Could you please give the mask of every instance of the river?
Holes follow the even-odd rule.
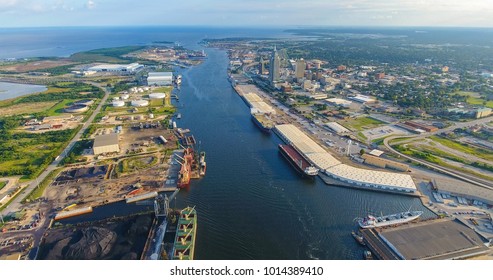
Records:
[[[278,152],[277,145],[282,142],[275,134],[267,135],[261,132],[250,119],[249,109],[231,86],[227,78],[228,57],[225,51],[207,48],[208,59],[199,66],[182,70],[183,82],[179,94],[180,102],[176,104],[183,117],[178,122],[179,127],[190,128],[201,147],[207,154],[207,174],[202,180],[192,181],[190,188],[179,193],[176,204],[180,207],[195,205],[198,212],[198,225],[196,259],[362,259],[362,250],[349,234],[355,227],[354,218],[369,214],[392,213],[413,209],[426,211],[423,217],[435,216],[422,205],[419,199],[400,195],[358,190],[326,185],[319,178],[315,180],[303,179]]]

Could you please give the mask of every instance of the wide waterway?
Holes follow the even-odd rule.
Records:
[[[207,154],[207,174],[202,180],[192,181],[190,188],[179,193],[177,199],[177,206],[196,205],[198,213],[198,225],[196,259],[362,259],[362,250],[349,233],[355,228],[354,218],[370,214],[390,214],[410,209],[426,211],[422,218],[435,216],[422,206],[419,199],[405,196],[358,190],[326,185],[318,178],[314,180],[303,179],[280,154],[277,145],[282,141],[274,134],[265,136],[250,119],[249,109],[231,86],[227,78],[228,57],[223,50],[207,49],[208,58],[202,65],[182,71],[183,79],[178,106],[182,116],[177,125],[191,130]]]

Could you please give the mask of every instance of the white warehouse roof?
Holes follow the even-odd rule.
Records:
[[[275,109],[262,100],[257,94],[253,93],[248,93],[243,95],[244,99],[246,100],[248,104],[253,110],[255,112],[267,114],[274,114],[276,113]]]
[[[409,189],[416,190],[416,187],[412,178],[410,175],[404,174],[395,173],[371,170],[364,169],[358,168],[344,164],[339,164],[341,165],[334,166],[326,170],[326,173],[354,182],[359,182],[365,184],[372,184],[382,186],[395,187],[405,189]]]
[[[339,134],[344,133],[349,133],[350,131],[348,129],[336,122],[327,122],[329,123],[325,123],[325,127],[326,126],[332,130]]]
[[[349,183],[360,184],[382,188],[395,188],[406,191],[415,192],[416,188],[415,184],[411,176],[407,174],[395,173],[363,169],[343,164],[304,133],[294,125],[290,124],[283,124],[275,127],[283,140],[289,143],[319,169],[324,170],[328,175]]]

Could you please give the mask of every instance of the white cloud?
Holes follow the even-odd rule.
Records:
[[[95,2],[91,0],[87,1],[86,7],[89,9],[93,9],[95,6]]]

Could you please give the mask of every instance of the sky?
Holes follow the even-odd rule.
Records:
[[[285,26],[452,26],[475,27],[493,27],[493,0],[327,0],[314,0],[310,1],[296,0],[275,1],[271,0],[157,0],[0,0],[0,27],[70,26],[131,26],[152,25],[175,26],[222,26],[226,27],[245,26],[266,27]]]

